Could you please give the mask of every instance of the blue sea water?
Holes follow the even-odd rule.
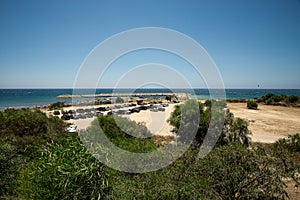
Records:
[[[65,94],[72,94],[74,90],[70,89],[0,89],[0,110],[2,110],[11,107],[17,108],[28,107],[43,106],[58,101],[64,101],[67,103],[71,103],[72,99],[66,98],[57,98],[58,95]],[[258,98],[268,93],[280,94],[300,96],[300,89],[226,89],[226,98],[243,98],[247,99]],[[195,94],[197,98],[206,99],[210,99],[210,92],[206,89],[194,89],[194,92],[190,89],[138,89],[133,92],[140,93],[149,93],[153,92],[157,93],[170,92],[181,92]],[[103,93],[129,93],[133,90],[129,89],[120,89],[116,90],[112,89],[96,89],[96,93],[96,94]],[[87,89],[77,90],[76,93],[85,94],[94,94],[95,90]],[[78,99],[79,102],[84,99]],[[87,100],[86,98],[83,100]]]

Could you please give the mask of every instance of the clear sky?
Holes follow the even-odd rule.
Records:
[[[38,0],[34,1],[26,0],[0,0],[0,88],[71,88],[75,79],[80,66],[91,50],[104,40],[113,35],[129,29],[144,27],[160,27],[172,29],[183,33],[191,37],[204,47],[216,64],[223,78],[224,83],[227,88],[257,88],[258,83],[263,88],[300,88],[300,1],[294,0],[229,0],[225,1],[221,0],[192,1],[186,0],[118,0],[93,1],[69,0]],[[194,87],[203,87],[191,70],[186,70],[183,62],[174,58],[170,65],[176,65],[184,71],[191,81]],[[119,62],[118,70],[112,70],[111,74],[123,71],[122,66],[133,64]],[[113,87],[114,80],[108,78],[102,87]],[[157,57],[156,53],[148,52],[154,61]],[[151,58],[146,61],[151,63]],[[170,54],[164,56],[170,58]],[[163,62],[164,58],[158,60]],[[173,87],[178,87],[175,83]]]

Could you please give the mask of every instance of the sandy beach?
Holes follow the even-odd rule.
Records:
[[[227,107],[231,110],[235,117],[239,117],[248,120],[249,124],[249,129],[252,133],[251,138],[253,142],[268,143],[272,143],[281,138],[287,137],[288,135],[293,134],[300,133],[300,108],[276,106],[265,105],[259,104],[259,110],[251,110],[246,108],[246,103],[227,103]],[[138,113],[133,113],[130,115],[123,115],[121,116],[126,117],[135,122],[144,123],[153,135],[166,136],[174,135],[171,131],[173,129],[167,121],[176,104],[169,104],[169,106],[165,108],[165,112],[153,112],[149,110],[142,110]],[[91,118],[81,119],[73,120],[73,119],[66,121],[76,125],[79,131],[87,128],[95,118],[95,117]],[[66,110],[75,110],[79,108],[92,108],[90,107],[75,107],[70,107],[64,109]]]
[[[167,136],[174,135],[171,131],[172,127],[170,125],[167,121],[169,118],[171,113],[174,109],[175,105],[179,105],[174,103],[173,104],[169,104],[169,106],[165,107],[165,111],[153,112],[148,109],[149,110],[142,110],[138,113],[133,113],[129,115],[123,115],[121,116],[126,117],[133,121],[137,122],[138,123],[145,123],[146,126],[150,131],[153,135]],[[66,122],[76,125],[78,130],[83,130],[90,126],[91,122],[97,117],[92,117],[94,118],[78,119],[77,120],[71,119]],[[74,110],[82,108],[83,109],[87,108],[91,108],[91,106],[72,106],[70,107],[64,108],[64,110]],[[53,111],[52,112],[46,111],[48,115],[52,113]],[[104,112],[105,115],[108,112]],[[99,107],[101,106],[95,106],[97,107],[95,108]],[[58,116],[61,117],[61,115]]]
[[[253,135],[251,137],[253,142],[272,143],[281,138],[287,137],[288,135],[293,134],[300,133],[300,108],[289,107],[277,106],[265,105],[259,104],[258,110],[251,110],[246,108],[246,103],[227,103],[227,107],[231,110],[235,117],[238,117],[249,120],[249,130],[251,130]]]

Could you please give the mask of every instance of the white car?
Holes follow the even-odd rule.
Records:
[[[67,128],[67,132],[72,133],[79,132],[77,130],[77,126],[75,125],[71,125]]]

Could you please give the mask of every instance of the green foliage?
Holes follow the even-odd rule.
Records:
[[[297,96],[292,95],[288,97],[288,101],[291,103],[295,103],[299,101],[299,97]]]
[[[232,114],[229,109],[227,109],[225,118],[224,127],[220,136],[217,144],[222,145],[224,145],[233,142],[239,143],[247,146],[250,144],[250,140],[249,135],[253,134],[252,133],[248,128],[248,122],[240,118],[234,118],[233,112]]]
[[[98,135],[97,131],[99,131],[98,126],[100,126],[103,131],[112,143],[121,148],[128,151],[135,152],[143,153],[151,151],[157,148],[149,130],[142,124],[138,124],[134,122],[129,120],[129,119],[118,116],[107,115],[105,116],[99,116],[92,124],[92,125],[88,131],[89,135],[94,134]],[[90,130],[96,130],[94,131],[89,131]]]
[[[299,97],[293,95],[289,96],[283,95],[277,95],[270,93],[269,93],[264,96],[262,96],[262,101],[268,105],[272,104],[276,104],[276,103],[278,104],[279,102],[283,102],[287,104],[291,104],[296,103],[299,101]]]
[[[286,196],[285,186],[282,180],[282,174],[276,170],[276,162],[260,149],[256,150],[251,150],[232,142],[231,144],[215,149],[203,160],[197,163],[193,168],[198,175],[207,181],[207,192],[212,194],[219,199],[284,199]]]
[[[225,102],[221,101],[206,101],[204,104],[191,100],[179,106],[176,106],[174,111],[172,112],[169,120],[170,124],[174,127],[173,131],[182,138],[188,137],[187,135],[192,131],[194,127],[197,127],[195,140],[198,144],[202,143],[206,135],[209,128],[210,128],[215,132],[221,132],[220,137],[216,140],[218,140],[217,144],[222,145],[226,144],[230,142],[238,142],[242,144],[248,145],[251,139],[247,136],[252,133],[248,130],[248,123],[244,120],[239,118],[235,119],[232,113],[228,110],[224,113]],[[185,109],[185,114],[183,118],[182,114],[182,110]],[[222,126],[220,131],[216,129],[220,127],[220,123]]]
[[[99,199],[109,192],[109,187],[104,170],[104,166],[100,163],[91,155],[87,153],[87,151],[80,141],[79,137],[77,135],[69,134],[56,141],[43,146],[41,148],[38,152],[38,156],[25,168],[21,170],[20,176],[18,181],[19,185],[18,191],[19,191],[20,198],[31,199]]]
[[[280,149],[284,149],[290,152],[300,152],[300,134],[296,134],[294,135],[289,135],[288,138],[286,138],[280,139],[274,143],[274,148],[278,150]]]
[[[60,101],[53,103],[48,106],[48,109],[51,110],[60,109],[66,106],[65,102],[58,102]]]
[[[257,109],[258,108],[258,104],[254,101],[252,100],[248,100],[247,103],[247,108],[250,109]]]
[[[208,156],[201,160],[198,159],[198,151],[190,149],[180,158],[170,165],[157,171],[143,174],[130,174],[119,172],[110,177],[112,189],[110,196],[111,199],[283,199],[286,197],[285,186],[281,178],[283,177],[282,173],[276,170],[276,162],[271,158],[261,149],[248,149],[241,145],[234,143],[229,144],[212,150]]]
[[[11,198],[16,195],[16,180],[19,176],[19,172],[36,154],[36,150],[38,146],[58,137],[64,133],[65,125],[63,121],[57,118],[53,117],[48,118],[45,114],[38,110],[35,111],[27,109],[20,110],[8,109],[0,113],[0,189],[0,198]]]
[[[9,197],[10,196],[14,196],[16,195],[14,189],[16,187],[16,183],[15,180],[18,174],[18,167],[22,164],[20,155],[17,154],[17,148],[9,139],[4,137],[0,137],[0,199],[4,199]]]
[[[25,148],[26,145],[36,143],[42,143],[52,138],[55,138],[63,133],[66,125],[63,121],[55,117],[47,117],[46,114],[38,110],[34,110],[24,109],[20,110],[8,109],[0,113],[0,135],[3,136],[13,137],[17,144],[21,148]]]
[[[168,94],[165,98],[165,100],[170,101],[172,100],[172,97],[169,95]]]

